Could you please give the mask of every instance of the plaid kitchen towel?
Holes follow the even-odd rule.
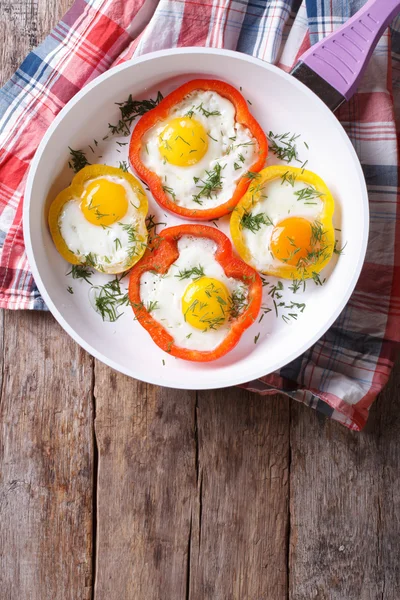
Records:
[[[15,309],[40,309],[45,307],[32,278],[26,258],[22,230],[22,202],[29,164],[44,133],[58,112],[81,87],[114,65],[151,51],[178,46],[213,46],[238,50],[275,64],[288,71],[304,50],[339,26],[363,4],[362,0],[307,0],[302,3],[296,0],[76,0],[72,7],[41,45],[31,53],[0,92],[0,307]],[[355,430],[360,430],[365,424],[371,404],[388,379],[400,333],[400,210],[398,196],[398,169],[396,117],[400,95],[396,89],[400,84],[400,20],[397,19],[379,42],[358,93],[341,110],[339,116],[361,160],[369,191],[371,230],[366,260],[359,282],[348,304],[332,327],[310,350],[278,372],[245,385],[250,390],[263,394],[270,394],[280,390]]]

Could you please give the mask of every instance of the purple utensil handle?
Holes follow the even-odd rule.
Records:
[[[334,88],[347,100],[354,94],[371,55],[379,39],[388,25],[400,10],[400,0],[369,0],[359,11],[337,30],[313,46],[300,57],[300,61],[306,65],[326,81]]]

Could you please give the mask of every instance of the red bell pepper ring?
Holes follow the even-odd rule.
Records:
[[[203,362],[212,361],[223,356],[235,347],[244,331],[253,324],[256,319],[260,309],[262,298],[262,280],[256,271],[233,254],[232,244],[226,235],[213,227],[197,224],[185,224],[165,229],[158,235],[153,250],[147,250],[143,258],[131,270],[129,285],[129,299],[135,315],[140,324],[146,329],[156,344],[163,350],[176,357],[192,361]],[[215,258],[222,267],[227,276],[242,281],[247,288],[248,296],[248,302],[246,308],[235,318],[230,321],[230,329],[223,341],[215,349],[208,351],[202,351],[183,348],[176,345],[173,337],[146,309],[141,300],[140,287],[141,276],[147,271],[165,274],[179,256],[178,241],[183,236],[190,236],[210,239],[216,243],[217,247]]]
[[[146,167],[141,159],[142,139],[146,132],[159,122],[168,119],[171,109],[180,102],[190,93],[196,90],[211,90],[228,99],[235,107],[236,111],[235,120],[248,128],[257,142],[259,147],[256,161],[249,168],[249,172],[259,172],[264,166],[268,152],[268,143],[265,133],[249,111],[247,103],[243,96],[232,86],[227,83],[217,80],[196,79],[182,85],[164,98],[159,105],[142,116],[135,127],[130,141],[129,154],[130,162],[142,180],[147,183],[156,201],[164,208],[186,219],[205,220],[213,220],[231,212],[245,193],[250,183],[250,179],[244,175],[237,183],[233,196],[226,202],[216,207],[206,209],[188,208],[175,204],[167,195],[163,188],[163,183],[158,175]]]

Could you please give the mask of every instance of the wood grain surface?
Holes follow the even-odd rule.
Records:
[[[353,433],[282,396],[262,398],[239,389],[195,393],[163,389],[130,380],[89,357],[60,328],[48,313],[5,313],[1,315],[0,368],[0,600],[358,600],[397,600],[400,596],[400,409],[399,405],[400,365],[396,368],[389,385],[374,406],[368,426],[362,434]],[[4,82],[31,48],[40,41],[71,4],[71,0],[0,0],[0,81]]]

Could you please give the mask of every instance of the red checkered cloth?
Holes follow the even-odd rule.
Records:
[[[288,71],[307,47],[340,25],[359,8],[362,2],[308,0],[302,3],[296,0],[77,0],[70,10],[40,46],[30,54],[0,92],[0,307],[14,309],[44,309],[44,303],[34,283],[25,254],[22,227],[22,203],[29,164],[44,133],[56,115],[74,94],[88,82],[114,65],[150,51],[179,46],[213,46],[241,51],[276,64]],[[395,350],[400,337],[400,215],[398,191],[398,161],[394,93],[399,85],[400,21],[396,20],[377,46],[358,93],[341,111],[339,117],[353,143],[362,163],[369,191],[371,230],[366,262],[357,287],[348,304],[332,327],[310,350],[278,372],[245,385],[249,389],[262,394],[274,393],[279,390],[315,408],[355,430],[360,430],[365,424],[371,404],[388,379],[393,363]]]

